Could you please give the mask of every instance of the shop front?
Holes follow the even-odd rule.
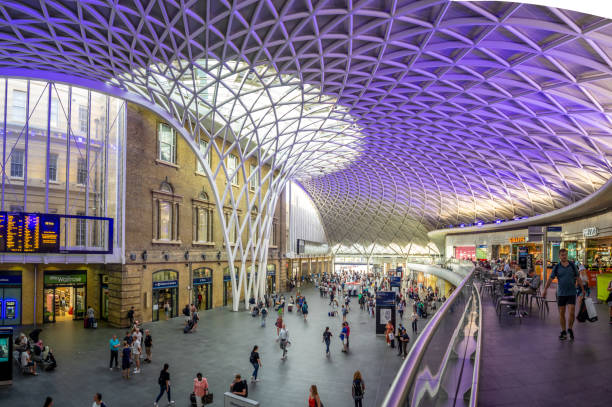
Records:
[[[22,298],[22,278],[21,271],[0,271],[0,326],[13,326],[21,324],[21,318],[22,308],[21,304]]]
[[[43,304],[43,322],[53,322],[83,319],[86,311],[87,273],[85,270],[76,270],[72,271],[44,271]]]
[[[606,237],[589,238],[586,243],[586,263],[590,269],[596,269],[601,272],[605,272],[612,271],[612,236]]]
[[[227,306],[231,304],[233,300],[232,284],[230,272],[230,268],[225,266],[223,274],[223,306]],[[236,278],[238,277],[238,267],[235,266],[235,270]]]
[[[100,291],[99,296],[100,300],[99,305],[100,303],[100,319],[108,322],[109,298],[108,275],[99,275],[100,279]]]
[[[465,260],[472,260],[476,258],[476,247],[474,246],[457,246],[455,247],[454,248],[454,256],[456,259]]]
[[[267,267],[266,277],[267,287],[267,293],[275,293],[276,291],[276,266],[273,264],[268,264]]]
[[[161,270],[154,273],[152,277],[152,311],[153,309],[152,321],[157,321],[162,318],[167,319],[178,316],[178,272],[173,270]]]
[[[204,267],[193,270],[194,303],[199,310],[207,310],[212,308],[213,278],[213,269]]]

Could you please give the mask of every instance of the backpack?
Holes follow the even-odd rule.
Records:
[[[354,396],[353,396],[355,400],[361,400],[363,397],[363,393],[362,384],[360,380],[355,380],[353,383],[353,392]]]
[[[574,262],[568,261],[568,262],[571,266],[574,273],[574,277],[577,278],[579,277],[579,273],[577,268]],[[553,274],[558,272],[558,268],[561,263],[559,261],[554,267],[552,271]]]

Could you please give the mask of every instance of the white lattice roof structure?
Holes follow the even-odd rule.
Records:
[[[217,202],[231,201],[234,208],[241,199],[263,210],[255,225],[244,219],[239,230],[250,235],[249,246],[235,249],[260,258],[268,246],[263,243],[277,195],[290,179],[300,180],[319,207],[331,244],[408,247],[410,243],[426,247],[428,230],[464,223],[487,222],[544,213],[569,204],[597,190],[612,175],[612,20],[570,11],[518,3],[391,0],[350,1],[338,0],[200,1],[21,0],[0,2],[0,74],[62,80],[107,91],[152,107],[172,120],[196,150],[201,133],[225,141],[222,157],[238,149],[241,163],[254,156],[274,169],[267,194],[231,193],[231,187],[215,192]],[[222,163],[216,168],[205,168],[210,178],[229,169]]]

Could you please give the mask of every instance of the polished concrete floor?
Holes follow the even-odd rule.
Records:
[[[560,341],[558,337],[560,333],[559,315],[555,302],[549,304],[550,312],[543,314],[534,309],[531,315],[519,321],[504,314],[500,322],[490,298],[485,294],[484,301],[482,369],[480,377],[479,405],[484,407],[497,406],[553,407],[570,406],[583,406],[596,407],[610,406],[612,402],[612,387],[610,380],[612,376],[612,324],[608,323],[608,307],[603,304],[597,305],[599,321],[592,323],[574,323],[575,341]],[[550,296],[555,296],[551,289]]]
[[[183,318],[145,324],[154,337],[153,364],[144,365],[141,374],[134,375],[127,381],[123,380],[119,371],[108,371],[108,341],[113,332],[122,338],[125,331],[101,326],[96,330],[84,330],[82,321],[58,323],[44,326],[42,339],[53,348],[59,365],[55,372],[41,372],[38,377],[16,375],[12,387],[0,389],[0,406],[41,406],[46,396],[53,396],[56,407],[90,406],[94,392],[101,392],[108,407],[129,406],[152,406],[158,391],[157,378],[163,362],[170,363],[172,396],[178,406],[188,406],[194,376],[199,370],[207,378],[215,399],[214,405],[221,406],[223,402],[222,396],[237,372],[248,379],[252,372],[249,357],[252,345],[259,344],[263,367],[260,371],[261,382],[249,386],[249,397],[260,402],[262,406],[306,406],[310,384],[317,384],[323,403],[329,407],[353,406],[351,395],[352,376],[355,370],[361,370],[366,386],[364,406],[379,406],[402,361],[393,349],[386,347],[383,337],[374,335],[374,319],[361,311],[355,301],[348,319],[351,325],[350,353],[343,354],[338,336],[342,319],[327,317],[328,303],[320,298],[317,290],[311,288],[304,291],[309,302],[309,319],[305,323],[300,315],[287,314],[286,321],[292,343],[287,361],[280,361],[281,352],[275,338],[274,316],[270,314],[266,328],[260,328],[260,319],[252,318],[247,312],[230,312],[224,308],[201,312],[201,322],[197,333],[182,334]],[[331,327],[333,333],[331,358],[326,358],[321,336],[326,325]],[[420,328],[427,321],[419,321]],[[166,405],[164,397],[160,406]]]

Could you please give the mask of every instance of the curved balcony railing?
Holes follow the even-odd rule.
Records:
[[[425,327],[397,374],[382,404],[383,407],[427,406],[477,406],[478,383],[481,349],[481,319],[482,311],[479,291],[474,287],[474,265],[439,310]]]

